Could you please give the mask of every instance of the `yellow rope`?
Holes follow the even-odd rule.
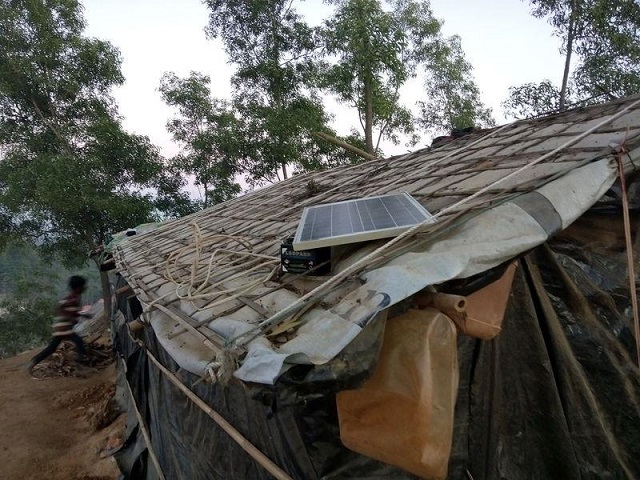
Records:
[[[153,308],[156,303],[174,294],[178,299],[189,301],[195,310],[199,311],[233,301],[269,281],[278,270],[279,258],[253,253],[251,244],[242,237],[224,234],[215,234],[205,238],[197,222],[192,222],[193,243],[172,252],[164,262],[164,278],[175,285],[175,289],[153,300],[147,307],[147,311]],[[211,253],[206,252],[225,241],[235,243],[247,251],[236,251],[225,248],[215,248]],[[234,287],[219,288],[235,280],[258,276],[258,278]],[[202,307],[195,304],[195,300],[215,299],[219,299]],[[232,275],[216,282],[211,282],[213,274],[220,276],[228,273]],[[190,266],[188,275],[178,273],[186,265]],[[181,260],[191,256],[190,260]],[[204,271],[201,271],[201,266],[205,266]],[[206,288],[214,291],[205,292]]]

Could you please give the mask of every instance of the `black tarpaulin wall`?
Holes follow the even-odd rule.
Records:
[[[449,479],[640,479],[640,376],[636,365],[621,215],[589,214],[557,238],[520,259],[502,332],[491,342],[459,337],[460,378]],[[318,369],[295,368],[273,388],[231,382],[227,387],[195,383],[198,378],[177,368],[148,329],[143,339],[152,353],[189,387],[294,479],[385,478],[415,478],[410,474],[349,451],[340,444],[335,401],[336,390],[354,386],[362,378],[346,375],[353,370],[337,368],[340,362]],[[150,431],[153,447],[167,479],[264,479],[271,477],[202,411],[164,377],[120,326],[115,343],[128,366],[128,379]],[[127,478],[155,478],[155,471],[141,446],[134,416],[129,427],[130,437],[117,458]],[[370,365],[373,355],[350,356],[361,361],[361,369]],[[369,350],[375,352],[377,347],[371,343]]]
[[[640,378],[636,361],[621,215],[587,214],[551,243],[540,247],[521,259],[503,330],[494,340],[482,343],[462,336],[459,343],[461,376],[456,413],[454,445],[449,474],[450,478],[464,478],[466,468],[475,479],[640,479]]]

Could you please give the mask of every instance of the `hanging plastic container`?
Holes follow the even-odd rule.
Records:
[[[508,266],[506,270],[499,279],[465,297],[443,293],[427,292],[417,294],[414,298],[414,303],[418,308],[431,307],[438,309],[447,315],[454,321],[459,333],[486,340],[494,338],[501,330],[509,300],[517,264],[514,262]]]
[[[450,318],[436,309],[427,308],[422,310],[410,310],[404,314],[387,321],[381,353],[372,376],[361,389],[340,392],[337,396],[341,440],[347,448],[362,454],[401,468],[421,477],[435,479],[446,479],[452,440],[455,404],[459,375],[457,361],[456,330]]]

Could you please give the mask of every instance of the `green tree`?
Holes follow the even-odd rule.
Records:
[[[432,55],[427,58],[428,65],[425,71],[424,89],[427,100],[418,102],[420,109],[420,122],[423,127],[430,131],[461,129],[477,126],[488,127],[495,125],[491,110],[484,105],[480,99],[480,91],[473,77],[471,65],[465,58],[458,35],[441,41],[432,48]]]
[[[99,274],[95,267],[88,266],[81,268],[68,269],[59,262],[51,258],[43,259],[33,247],[22,242],[11,242],[0,255],[0,357],[12,355],[44,343],[51,336],[51,325],[54,318],[57,301],[68,293],[67,283],[69,276],[76,274],[81,275],[88,279],[88,289],[83,295],[83,302],[94,302],[101,296]]]
[[[51,334],[51,326],[56,304],[56,299],[33,288],[29,290],[28,294],[5,300],[0,300],[0,358],[11,356],[44,343]]]
[[[164,102],[177,109],[180,116],[169,121],[166,126],[176,142],[182,145],[184,152],[173,158],[173,164],[180,170],[194,176],[195,184],[203,189],[202,208],[207,207],[234,197],[241,191],[240,185],[233,180],[239,169],[239,161],[241,157],[240,124],[227,101],[211,98],[209,76],[196,72],[192,72],[187,78],[181,79],[173,73],[167,73],[162,77],[159,89]]]
[[[560,50],[565,59],[560,87],[553,87],[558,91],[557,110],[564,110],[571,103],[593,103],[601,98],[615,98],[640,92],[640,4],[634,0],[529,0],[533,7],[532,15],[538,18],[546,18],[553,28],[553,33],[563,41]],[[531,84],[511,88],[509,97],[505,102],[506,108],[541,114],[549,111],[549,103],[538,101],[552,92],[546,80],[533,90]],[[533,94],[531,98],[526,97],[528,93]]]
[[[83,36],[84,23],[80,4],[75,0],[0,0],[0,143],[2,150],[0,161],[0,216],[5,234],[19,235],[42,247],[46,251],[63,254],[67,260],[83,260],[90,249],[104,242],[107,234],[156,218],[157,211],[153,196],[148,190],[162,180],[163,161],[147,138],[124,132],[109,92],[113,86],[122,83],[119,52],[107,42]]]
[[[415,134],[413,118],[409,109],[400,104],[400,88],[410,77],[415,76],[416,62],[413,53],[417,46],[407,34],[398,13],[384,11],[380,2],[376,0],[346,0],[331,2],[336,4],[336,9],[332,17],[325,21],[323,35],[326,54],[336,58],[336,62],[326,68],[323,85],[342,102],[357,110],[364,138],[365,151],[375,154],[383,137],[399,144],[398,134]],[[433,17],[425,20],[427,35],[435,36],[439,30],[439,23]],[[378,131],[374,140],[374,130]]]
[[[159,220],[164,220],[174,218],[178,218],[193,213],[202,207],[198,201],[193,200],[189,194],[185,189],[187,182],[183,174],[183,170],[177,165],[171,162],[166,162],[161,171],[154,182],[155,195],[153,200],[154,208],[154,217]]]
[[[326,68],[325,87],[337,96],[340,101],[357,109],[364,135],[366,149],[370,154],[378,150],[381,139],[387,139],[398,145],[401,135],[409,135],[411,144],[417,142],[416,121],[410,109],[400,103],[400,89],[421,71],[425,77],[426,100],[419,102],[422,126],[431,129],[450,129],[480,122],[490,122],[490,113],[480,103],[478,90],[471,76],[471,67],[464,59],[458,38],[444,39],[441,33],[442,23],[434,17],[428,1],[398,0],[388,2],[392,7],[388,11],[380,0],[333,0],[336,9],[332,17],[324,23],[325,54],[336,58],[335,62]]]
[[[619,97],[640,93],[640,5],[637,0],[592,0],[586,3],[582,35],[576,40],[577,46],[576,50],[582,61],[577,65],[573,77],[578,94],[583,98],[600,96]]]
[[[13,355],[44,343],[51,333],[51,325],[56,303],[56,294],[60,293],[59,288],[64,292],[64,280],[60,275],[60,265],[46,265],[32,249],[27,246],[13,243],[7,247],[6,251],[0,254],[0,358]]]
[[[506,115],[520,119],[527,118],[546,113],[556,111],[560,109],[560,90],[549,80],[545,80],[539,83],[529,83],[516,87],[509,87],[509,97],[501,104]]]
[[[241,0],[231,2],[224,0],[204,0],[210,11],[209,23],[206,30],[210,38],[221,38],[230,61],[237,68],[233,79],[233,105],[241,122],[240,137],[242,141],[242,168],[248,175],[247,182],[254,184],[288,177],[290,169],[297,171],[321,168],[328,164],[327,147],[313,139],[312,132],[319,131],[332,133],[327,126],[329,119],[317,94],[317,67],[314,55],[319,44],[314,31],[307,25],[295,9],[293,0],[267,0],[263,1]]]
[[[566,107],[567,93],[571,61],[575,46],[574,45],[575,40],[581,38],[583,34],[585,16],[583,10],[583,0],[531,0],[530,2],[533,7],[532,15],[538,18],[542,18],[547,17],[554,30],[554,34],[562,39],[563,44],[561,50],[565,57],[565,61],[559,97],[559,109],[562,110]]]

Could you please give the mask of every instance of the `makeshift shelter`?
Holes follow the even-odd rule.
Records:
[[[640,478],[640,380],[628,272],[638,252],[636,164],[640,164],[640,97],[633,97],[475,132],[413,153],[299,176],[121,240],[111,249],[116,265],[115,285],[120,316],[114,319],[114,343],[123,360],[122,378],[131,411],[127,440],[117,459],[128,478],[210,479],[281,478],[386,478],[517,479]],[[436,221],[418,224],[394,238],[331,247],[329,275],[281,273],[282,242],[296,231],[304,207],[405,191],[435,216]],[[630,206],[622,205],[627,192]]]

